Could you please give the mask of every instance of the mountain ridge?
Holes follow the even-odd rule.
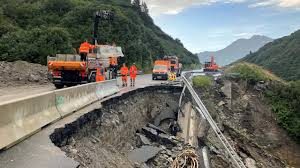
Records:
[[[226,47],[220,50],[216,51],[207,51],[199,53],[198,56],[201,63],[203,63],[208,60],[209,60],[210,56],[214,56],[216,60],[217,63],[222,66],[227,65],[242,58],[251,52],[254,52],[264,45],[274,40],[266,36],[260,35],[253,35],[251,38],[247,39],[248,38],[244,38],[238,39],[236,40]]]
[[[275,40],[267,44],[261,48],[256,52],[249,54],[245,57],[238,61],[240,62],[243,61],[256,64],[261,66],[271,71],[278,76],[286,80],[300,80],[300,29],[289,35]]]

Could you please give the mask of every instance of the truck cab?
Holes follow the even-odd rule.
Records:
[[[154,67],[152,73],[152,79],[155,80],[159,79],[162,80],[167,80],[168,78],[168,74],[170,70],[170,61],[166,60],[157,60],[156,62],[155,60]]]

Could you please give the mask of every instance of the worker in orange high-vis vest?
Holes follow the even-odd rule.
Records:
[[[98,82],[105,81],[105,77],[104,70],[103,66],[101,64],[101,67],[96,68],[96,82]]]
[[[128,72],[128,68],[124,62],[123,65],[120,70],[120,71],[122,78],[122,84],[123,88],[125,86],[127,86],[127,80]]]
[[[135,86],[135,82],[137,74],[137,68],[134,62],[132,66],[131,65],[129,72],[130,70],[130,76],[131,86]]]
[[[85,61],[87,60],[87,56],[90,51],[90,50],[94,48],[95,47],[86,41],[84,42],[80,45],[79,52],[81,57],[81,61]]]

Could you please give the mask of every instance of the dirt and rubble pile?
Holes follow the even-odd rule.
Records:
[[[283,168],[288,166],[293,167],[300,167],[299,157],[300,155],[300,146],[290,138],[284,130],[277,125],[275,114],[272,112],[270,107],[264,97],[262,91],[267,87],[268,83],[261,82],[253,85],[243,81],[237,81],[226,79],[219,79],[210,89],[197,89],[198,93],[214,119],[235,150],[249,168],[270,168]],[[212,167],[234,167],[228,156],[226,151],[212,130],[210,128],[204,141],[206,145],[210,147],[211,161]]]
[[[42,65],[38,64],[29,63],[24,61],[8,62],[1,61],[0,64],[0,87],[21,86],[19,85],[41,84],[45,84],[49,83],[48,79],[47,78],[47,66]]]

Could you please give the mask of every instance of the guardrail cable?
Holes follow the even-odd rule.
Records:
[[[220,130],[217,125],[214,121],[203,103],[196,92],[195,91],[192,86],[184,75],[182,75],[182,79],[184,83],[185,86],[187,87],[196,103],[198,106],[196,108],[199,113],[205,116],[206,119],[209,123],[215,133],[225,148],[229,155],[233,160],[235,164],[238,168],[246,168],[246,167],[239,156],[238,155],[230,144],[226,138]]]

